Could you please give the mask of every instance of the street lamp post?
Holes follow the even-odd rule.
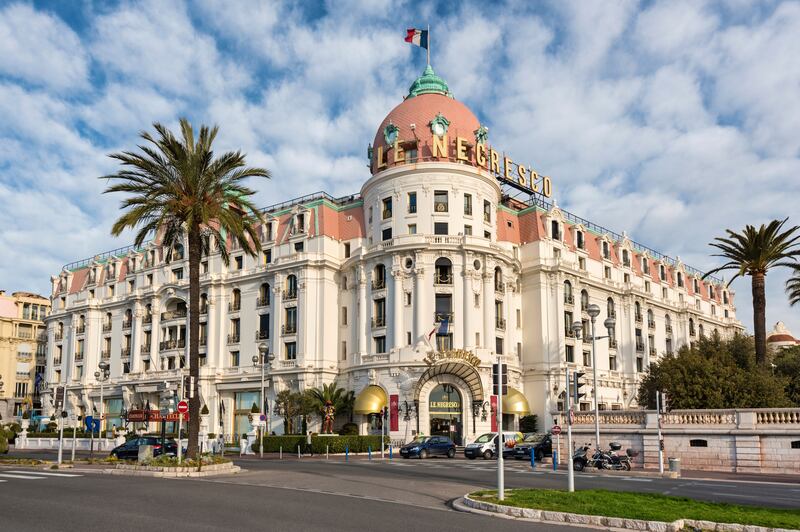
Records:
[[[260,366],[261,374],[260,397],[260,406],[259,411],[265,412],[266,424],[266,428],[269,429],[269,408],[265,404],[265,370],[269,364],[271,370],[271,364],[274,359],[274,354],[270,354],[268,345],[262,342],[258,347],[259,355],[253,355],[252,360],[254,365]],[[259,452],[260,458],[263,458],[263,444],[264,428],[261,427],[259,419],[259,431],[260,435],[259,440]]]
[[[101,361],[98,366],[100,370],[94,373],[95,378],[100,382],[100,419],[98,435],[98,440],[102,434],[104,413],[104,382],[108,379],[110,372],[110,367],[108,363],[104,361]],[[90,458],[93,457],[93,439],[90,451]]]
[[[593,383],[594,416],[595,426],[596,450],[600,451],[599,403],[597,379],[596,340],[610,337],[610,333],[606,336],[597,336],[595,329],[596,318],[600,313],[600,307],[594,303],[587,306],[587,313],[590,317],[591,323],[592,357]],[[609,317],[603,322],[606,329],[611,332],[615,326],[615,318]],[[579,338],[583,327],[580,322],[575,322],[572,326],[573,333]]]

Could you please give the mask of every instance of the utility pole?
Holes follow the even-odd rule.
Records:
[[[664,446],[662,434],[661,403],[661,392],[656,390],[656,405],[657,415],[658,437],[658,441],[659,449],[658,453],[659,461],[659,473],[663,476],[664,470],[663,456]]]
[[[567,414],[567,424],[568,428],[567,433],[567,440],[568,470],[567,474],[568,480],[568,492],[574,492],[574,476],[573,463],[572,440],[572,427],[573,417],[571,399],[570,374],[569,367],[566,370],[566,394],[565,410]],[[577,378],[575,385],[577,389]]]
[[[504,365],[502,362],[502,355],[497,354],[497,364],[495,364],[494,381],[495,394],[497,397],[497,423],[498,427],[497,444],[497,470],[498,500],[504,500],[504,466],[503,451],[504,447],[503,428],[503,410],[502,401],[507,384],[506,380],[507,376]]]

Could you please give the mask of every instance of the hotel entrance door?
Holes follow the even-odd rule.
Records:
[[[452,385],[446,384],[442,384],[435,387],[431,392],[429,399],[430,435],[445,436],[449,437],[458,445],[462,444],[462,402],[460,394]]]

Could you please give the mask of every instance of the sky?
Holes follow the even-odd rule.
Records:
[[[555,199],[564,208],[703,270],[722,264],[707,243],[726,230],[788,217],[789,223],[800,224],[800,3],[771,1],[525,2],[349,0],[293,3],[250,0],[101,1],[0,1],[0,289],[50,293],[50,280],[67,263],[132,243],[132,235],[110,236],[122,197],[101,194],[108,183],[97,178],[118,170],[108,154],[137,147],[140,132],[159,122],[175,128],[179,118],[220,126],[217,150],[242,149],[250,165],[268,167],[274,178],[250,182],[263,206],[322,190],[338,196],[357,192],[369,175],[366,152],[380,122],[404,96],[425,65],[425,52],[404,42],[405,28],[431,26],[432,66],[490,130],[490,142],[553,179]],[[800,337],[800,308],[790,308],[782,288],[788,274],[775,270],[767,278],[767,328],[780,319]],[[734,281],[738,317],[752,331],[750,278]]]

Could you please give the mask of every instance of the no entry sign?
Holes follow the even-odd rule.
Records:
[[[187,402],[183,400],[178,403],[177,407],[177,411],[182,414],[186,414],[189,410],[189,406]]]
[[[558,425],[556,425],[552,427],[551,431],[553,435],[559,435],[561,432],[561,427]]]

